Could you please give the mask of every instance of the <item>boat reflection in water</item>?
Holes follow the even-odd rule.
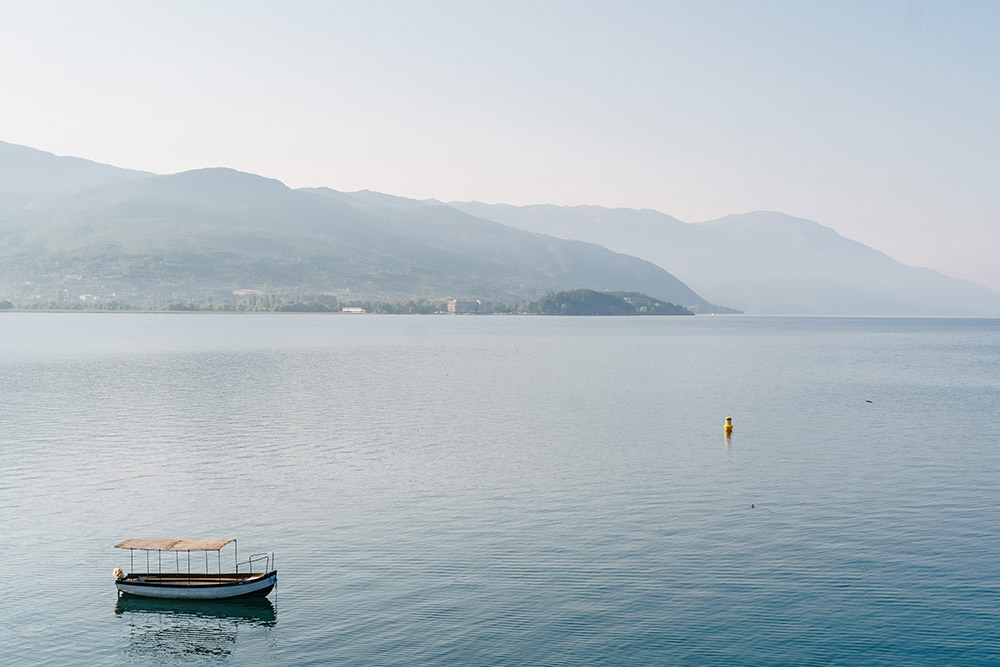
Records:
[[[268,598],[255,598],[222,602],[208,602],[165,600],[124,596],[118,599],[114,609],[114,614],[127,623],[121,658],[123,662],[149,662],[181,656],[227,657],[237,650],[239,635],[266,633],[277,624],[275,607]],[[255,636],[250,642],[258,642],[261,637]]]

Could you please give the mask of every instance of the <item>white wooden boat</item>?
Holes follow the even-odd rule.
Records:
[[[244,563],[239,561],[236,539],[130,539],[115,545],[115,548],[130,549],[130,572],[126,573],[120,568],[115,569],[116,586],[120,594],[150,598],[201,600],[237,599],[267,596],[276,585],[277,577],[273,553],[252,554]],[[223,572],[221,550],[229,543],[233,544],[235,572]],[[135,551],[145,552],[146,572],[135,572]],[[196,557],[193,572],[191,553],[204,552],[204,569],[199,571],[201,557]],[[213,572],[209,552],[217,552],[217,566]],[[150,560],[155,551],[157,568],[154,573]],[[168,571],[162,570],[165,553]],[[173,561],[174,571],[169,571],[170,561]],[[265,565],[255,572],[254,565]],[[244,564],[247,572],[239,571]]]

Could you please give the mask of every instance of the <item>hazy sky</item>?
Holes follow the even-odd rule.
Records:
[[[412,197],[515,203],[595,204],[659,210],[690,222],[759,209],[778,210],[818,221],[911,265],[927,266],[1000,289],[1000,131],[1000,2],[947,0],[574,1],[251,2],[193,1],[60,2],[0,0],[0,140],[162,174],[208,166],[227,166],[280,179],[292,187],[325,185],[340,190],[369,189]]]

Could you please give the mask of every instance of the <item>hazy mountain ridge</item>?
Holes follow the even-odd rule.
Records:
[[[819,223],[775,212],[762,211],[731,215],[702,223],[685,223],[657,211],[583,206],[577,207],[489,205],[477,202],[452,202],[456,208],[518,228],[597,243],[619,252],[626,252],[664,266],[711,301],[719,301],[753,314],[1000,316],[1000,293],[968,281],[951,278],[929,269],[909,267],[868,246],[840,236],[836,231]]]
[[[686,223],[658,211],[580,206],[518,206],[408,199],[369,191],[347,193],[325,188],[290,189],[278,180],[222,168],[207,168],[163,176],[48,153],[0,142],[0,297],[52,301],[89,293],[134,300],[153,293],[159,298],[223,298],[242,288],[278,294],[329,293],[374,299],[481,298],[511,302],[534,299],[553,291],[581,288],[640,292],[703,312],[727,311],[708,302],[724,303],[754,314],[1000,316],[1000,293],[926,269],[908,267],[821,224],[775,212],[738,214],[700,223]]]
[[[80,158],[57,156],[51,153],[0,141],[0,217],[6,211],[14,211],[31,206],[38,198],[66,195],[97,185],[129,181],[154,175],[147,172],[124,169]]]
[[[555,290],[580,288],[645,292],[656,298],[706,311],[717,309],[659,266],[588,243],[562,240],[484,220],[439,203],[418,202],[374,193],[340,193],[326,188],[293,190],[276,180],[223,168],[202,169],[164,176],[129,171],[67,157],[55,174],[44,174],[47,164],[65,159],[43,154],[22,191],[12,179],[3,185],[11,205],[0,216],[0,289],[15,299],[73,300],[83,293],[112,295],[130,301],[152,293],[160,298],[221,298],[240,288],[278,294],[333,293],[341,296],[385,299],[465,297],[510,301],[530,300]],[[17,162],[32,149],[0,150],[3,174],[18,170]]]

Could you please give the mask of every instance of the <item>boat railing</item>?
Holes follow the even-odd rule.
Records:
[[[254,563],[264,561],[265,566],[264,571],[265,573],[270,572],[275,568],[272,567],[275,561],[273,552],[265,552],[263,553],[251,554],[246,561],[237,562],[236,566],[237,572],[239,574],[241,565],[246,565],[249,573],[254,573]]]

